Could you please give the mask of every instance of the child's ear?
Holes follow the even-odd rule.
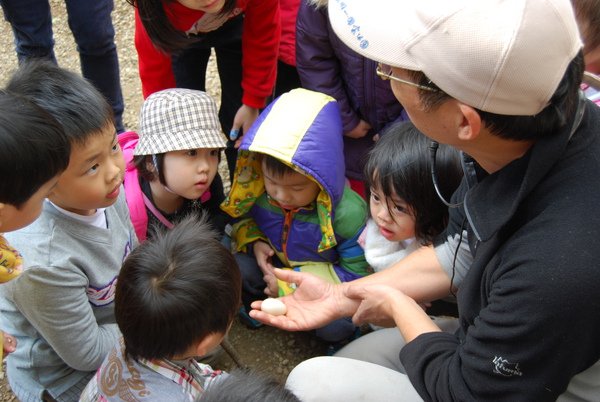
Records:
[[[150,172],[154,173],[155,171],[155,167],[153,163],[151,158],[148,157],[146,160],[146,169]]]
[[[195,356],[204,356],[211,352],[221,342],[223,338],[223,334],[219,333],[211,333],[204,337],[195,347]]]

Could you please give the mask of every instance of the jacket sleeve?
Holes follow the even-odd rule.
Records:
[[[234,224],[232,230],[232,248],[233,252],[246,252],[248,245],[258,240],[268,241],[267,237],[262,233],[255,221],[251,218],[243,218]]]
[[[340,256],[338,265],[334,266],[335,271],[341,282],[351,281],[367,275],[373,272],[370,268],[365,258],[364,251],[358,242],[358,238],[364,229],[364,224],[353,237],[336,246]]]
[[[420,335],[401,350],[400,358],[413,385],[425,400],[438,401],[496,401],[500,399],[514,401],[555,401],[566,389],[573,376],[581,372],[598,360],[600,353],[598,341],[600,330],[591,317],[597,316],[599,306],[597,292],[600,275],[590,277],[588,268],[582,268],[581,262],[586,259],[573,253],[560,257],[561,251],[545,253],[539,251],[540,245],[532,252],[531,243],[518,245],[513,242],[505,244],[509,252],[498,257],[501,271],[491,274],[493,278],[475,278],[471,275],[466,278],[457,297],[467,297],[464,292],[484,292],[488,295],[488,302],[471,321],[460,323],[465,336],[445,333],[428,333]],[[560,269],[551,268],[562,265]]]
[[[365,228],[367,217],[367,206],[365,201],[357,193],[346,187],[343,194],[342,199],[338,204],[335,210],[334,225],[334,231],[338,240],[336,248],[339,255],[338,263],[334,265],[335,272],[342,283],[373,273],[366,260],[363,249],[358,242],[361,234]]]
[[[138,55],[138,63],[140,79],[142,84],[143,97],[145,98],[155,92],[165,89],[176,87],[175,78],[173,74],[170,55],[158,50],[151,41],[143,25],[136,6],[135,11],[135,37],[134,35],[135,44]]]
[[[85,371],[92,371],[98,368],[111,349],[115,345],[120,334],[117,324],[113,323],[101,325],[97,322],[86,294],[87,279],[83,273],[52,266],[53,267],[31,267],[23,272],[20,278],[15,282],[14,295],[14,302],[19,310],[49,344],[65,363],[76,370]]]
[[[306,1],[302,1],[297,15],[296,48],[296,55],[297,69],[303,88],[328,94],[337,100],[342,119],[344,132],[350,131],[358,124],[360,117],[352,108],[343,83],[340,60],[336,56],[330,40],[329,23],[326,8],[316,8],[310,5]]]
[[[265,106],[266,100],[273,92],[276,77],[277,61],[281,30],[280,12],[278,0],[249,0],[245,13],[244,26],[242,36],[242,84],[243,94],[242,103],[250,107],[261,108]]]

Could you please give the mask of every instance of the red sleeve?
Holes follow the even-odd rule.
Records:
[[[151,41],[140,19],[137,8],[135,8],[135,44],[138,55],[138,59],[139,73],[142,85],[142,90],[144,98],[155,92],[165,89],[175,87],[175,79],[172,71],[171,60],[170,56],[158,50]]]
[[[281,32],[281,25],[278,0],[249,0],[245,10],[245,17],[242,38],[242,47],[243,51],[242,62],[242,84],[243,94],[242,103],[248,106],[259,108],[265,107],[266,99],[272,94],[275,83],[278,51]]]

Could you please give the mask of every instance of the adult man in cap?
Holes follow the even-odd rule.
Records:
[[[596,400],[600,392],[600,296],[600,221],[598,176],[600,172],[600,110],[578,93],[583,67],[581,44],[569,0],[419,0],[332,0],[329,4],[330,21],[337,35],[358,53],[381,62],[378,76],[389,79],[394,93],[417,127],[433,140],[452,145],[465,153],[465,179],[452,198],[451,219],[445,236],[432,247],[424,247],[387,270],[350,283],[334,286],[295,272],[277,271],[279,278],[298,284],[295,293],[282,299],[287,306],[287,315],[274,317],[254,309],[251,314],[256,319],[289,330],[314,329],[335,318],[352,315],[355,322],[389,323],[396,328],[373,332],[352,343],[338,354],[365,361],[322,357],[303,362],[289,375],[288,386],[303,400],[429,400]],[[415,300],[428,301],[448,294],[452,288],[457,288],[459,322],[456,332],[445,332],[423,312]]]

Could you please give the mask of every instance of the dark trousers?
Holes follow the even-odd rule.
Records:
[[[118,58],[114,38],[115,34],[111,18],[111,13],[113,9],[113,0],[65,0],[68,16],[68,23],[74,37],[79,54],[82,75],[93,83],[96,87],[107,99],[113,109],[116,127],[118,132],[124,131],[122,119],[124,104],[121,90]],[[52,28],[52,19],[49,0],[0,0],[6,20],[10,23],[14,34],[15,45],[19,63],[31,58],[46,58],[56,63],[56,59],[53,48],[54,42]]]
[[[177,87],[206,91],[206,70],[211,51],[214,47],[221,88],[221,103],[219,111],[219,119],[224,133],[228,136],[233,124],[235,115],[242,104],[242,44],[243,14],[230,20],[218,29],[198,37],[198,41],[172,57],[172,65]],[[234,141],[228,141],[225,152],[230,173],[230,181],[233,176],[238,151],[234,148]]]
[[[301,88],[301,83],[296,67],[283,62],[280,60],[278,60],[277,71],[277,76],[274,93],[273,97],[276,98],[285,93],[297,88]]]

